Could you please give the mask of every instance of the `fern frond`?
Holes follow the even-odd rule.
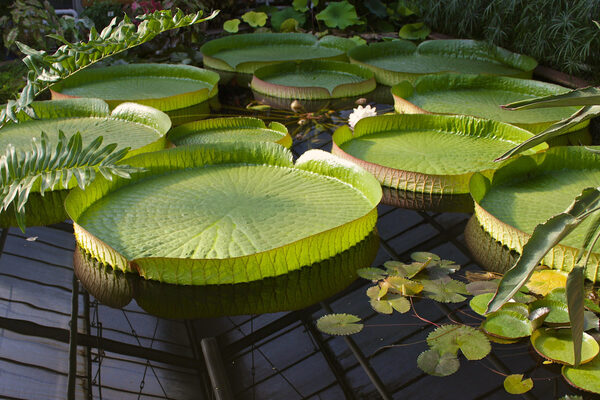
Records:
[[[115,17],[108,26],[99,33],[92,27],[88,42],[70,43],[61,35],[49,35],[63,44],[54,54],[48,54],[42,50],[35,50],[17,41],[18,48],[27,56],[23,60],[29,70],[26,84],[17,100],[9,101],[4,109],[0,113],[0,127],[10,121],[18,122],[17,116],[18,112],[24,112],[31,116],[36,116],[30,105],[35,97],[58,81],[65,79],[79,71],[101,60],[149,41],[162,32],[202,22],[214,18],[219,11],[214,12],[206,18],[202,18],[202,12],[186,15],[180,9],[174,14],[169,10],[161,10],[137,17],[143,21],[136,27],[126,15],[118,24]]]
[[[31,150],[27,151],[19,151],[13,145],[9,144],[0,159],[0,212],[4,212],[12,205],[16,214],[17,223],[21,230],[25,230],[25,208],[30,192],[35,188],[43,196],[46,191],[58,189],[67,189],[74,185],[71,180],[75,179],[77,185],[83,189],[95,179],[97,171],[101,173],[106,179],[111,180],[113,175],[129,178],[131,174],[142,170],[118,163],[127,154],[129,147],[116,151],[117,144],[111,144],[101,147],[103,138],[99,137],[83,148],[82,137],[79,132],[67,139],[63,132],[59,130],[59,139],[55,146],[51,144],[46,134],[42,132],[41,137],[32,139]]]

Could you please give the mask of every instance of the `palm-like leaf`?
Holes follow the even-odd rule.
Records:
[[[33,138],[30,152],[19,151],[12,145],[8,145],[3,155],[0,156],[0,212],[4,212],[12,205],[15,211],[18,225],[23,231],[25,227],[25,205],[32,189],[37,188],[42,196],[47,190],[62,189],[67,189],[72,186],[71,182],[74,177],[77,185],[83,189],[94,180],[97,172],[101,173],[105,178],[111,180],[113,175],[129,178],[131,173],[139,171],[139,169],[117,163],[127,154],[129,147],[116,151],[117,144],[111,144],[101,147],[103,137],[98,137],[84,148],[82,144],[82,138],[79,132],[67,139],[61,130],[58,142],[55,147],[50,143],[46,134],[42,133],[40,139]]]
[[[97,62],[113,55],[142,44],[152,39],[157,35],[165,31],[195,24],[215,17],[219,11],[214,12],[206,18],[201,18],[202,12],[186,15],[180,9],[173,15],[171,10],[163,10],[137,17],[143,21],[136,27],[126,15],[118,24],[115,17],[110,24],[99,33],[92,27],[88,42],[70,43],[64,37],[57,35],[49,35],[64,44],[51,55],[42,50],[38,51],[18,42],[19,49],[27,56],[23,59],[29,70],[27,83],[20,95],[19,99],[9,101],[4,109],[0,111],[0,127],[9,121],[17,122],[17,116],[18,112],[24,112],[34,118],[35,114],[30,105],[35,97],[55,83]]]

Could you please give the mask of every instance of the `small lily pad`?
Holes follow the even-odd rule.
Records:
[[[394,292],[401,295],[410,296],[415,295],[419,293],[423,290],[424,286],[417,282],[412,281],[408,279],[396,276],[386,278],[386,282],[389,284],[389,288]]]
[[[445,279],[441,278],[440,279],[430,280],[424,280],[421,282],[423,285],[423,291],[425,296],[439,302],[448,303],[458,303],[467,299],[464,295],[468,294],[464,283],[459,281],[448,278]]]
[[[448,353],[456,355],[459,349],[468,360],[478,360],[484,358],[491,351],[491,347],[489,341],[484,333],[474,328],[464,325],[442,325],[428,335],[427,340],[429,345],[433,350],[437,350],[442,355]]]
[[[387,293],[383,296],[380,296],[380,290],[378,286],[373,286],[367,290],[367,295],[370,299],[370,303],[373,309],[379,313],[390,314],[395,310],[400,313],[404,313],[410,310],[411,304],[404,296],[397,294]]]
[[[482,329],[490,335],[506,339],[517,339],[531,335],[533,330],[529,319],[518,312],[501,310],[497,312],[490,314],[482,324]]]
[[[494,297],[494,293],[485,293],[477,295],[472,298],[469,303],[470,308],[476,313],[480,315],[486,315],[487,306],[490,300]]]
[[[554,300],[542,299],[531,303],[531,310],[533,311],[541,307],[547,307],[550,311],[546,317],[545,322],[552,324],[569,324],[570,320],[569,317],[567,304],[560,301]]]
[[[379,268],[362,268],[357,270],[357,272],[358,276],[364,279],[365,279],[373,281],[377,281],[385,278],[387,275],[384,271]]]
[[[579,389],[595,393],[600,394],[600,357],[597,357],[590,362],[576,368],[566,365],[562,367],[562,374],[568,383]]]
[[[542,356],[554,362],[570,365],[574,364],[573,344],[570,329],[557,329],[543,328],[535,331],[531,336],[531,341],[535,350]],[[598,344],[594,338],[585,332],[583,335],[583,342],[581,354],[581,363],[584,364],[592,360],[598,354],[599,348]]]
[[[325,9],[316,15],[316,19],[324,22],[328,28],[335,28],[344,29],[352,25],[361,25],[365,23],[358,18],[355,7],[347,1],[334,2],[330,2]]]
[[[533,388],[533,382],[531,378],[523,379],[524,378],[523,374],[513,374],[507,376],[504,381],[504,387],[506,391],[511,394],[521,394],[525,393],[529,391]]]
[[[531,292],[545,296],[555,289],[560,288],[565,288],[566,286],[567,274],[561,271],[553,270],[543,270],[541,271],[535,271],[526,284],[526,286]]]
[[[363,329],[364,325],[359,322],[360,318],[354,315],[348,314],[329,314],[323,316],[317,320],[317,328],[323,332],[332,335],[349,335],[357,333]]]
[[[428,374],[435,376],[447,376],[456,372],[460,365],[459,361],[455,354],[447,353],[441,355],[437,350],[427,350],[420,354],[417,359],[417,364],[419,368]]]

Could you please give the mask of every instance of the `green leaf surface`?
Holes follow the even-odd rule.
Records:
[[[464,116],[454,116],[414,114],[412,115],[385,115],[361,119],[352,131],[347,127],[338,128],[333,135],[333,153],[356,162],[374,174],[383,185],[399,189],[427,193],[451,194],[468,192],[469,188],[468,182],[472,174],[478,171],[491,176],[493,170],[502,166],[492,161],[496,154],[500,154],[506,149],[532,135],[528,132],[507,124]],[[541,150],[541,146],[533,151]]]
[[[423,286],[423,292],[424,296],[443,303],[458,303],[466,300],[467,291],[464,283],[456,280],[440,278],[433,280],[422,280],[421,282]]]
[[[280,31],[284,30],[282,25],[286,20],[292,19],[297,22],[297,26],[301,26],[305,24],[306,20],[306,16],[301,12],[296,11],[293,7],[286,7],[274,13],[271,16],[271,25],[276,31]]]
[[[574,361],[573,363],[576,368],[581,363],[583,338],[585,318],[584,317],[584,300],[585,296],[584,289],[584,267],[577,265],[569,274],[567,280],[566,290],[568,309],[568,315],[571,325],[571,336],[573,343]]]
[[[544,307],[549,309],[549,312],[545,319],[545,323],[556,324],[568,324],[570,320],[569,321],[569,316],[567,304],[556,300],[541,299],[533,302],[530,306],[532,312],[539,308]]]
[[[464,325],[441,325],[428,335],[427,341],[432,350],[436,350],[439,354],[443,355],[448,353],[456,355],[459,349],[468,360],[479,360],[485,357],[491,350],[491,346],[489,341],[485,334],[474,328]]]
[[[415,23],[409,24],[404,24],[400,30],[398,34],[401,39],[414,40],[422,40],[426,39],[429,34],[431,33],[431,29],[426,25],[422,22]]]
[[[311,0],[293,0],[292,5],[292,6],[295,10],[303,13],[309,10],[309,1]]]
[[[494,294],[489,292],[485,293],[479,294],[475,296],[469,301],[469,305],[471,309],[475,312],[480,315],[485,315],[489,301],[493,298]]]
[[[267,14],[263,12],[260,12],[251,11],[244,13],[242,16],[242,20],[247,23],[252,27],[255,28],[261,27],[265,25],[268,18]]]
[[[357,271],[358,276],[364,279],[370,280],[373,281],[377,281],[385,278],[387,275],[384,271],[379,268],[362,268],[358,270]]]
[[[516,125],[535,133],[539,133],[554,123],[573,114],[579,109],[575,107],[513,111],[504,110],[500,105],[518,99],[528,99],[544,95],[565,93],[569,89],[553,84],[531,80],[497,76],[466,74],[438,74],[419,77],[412,85],[408,82],[403,82],[392,88],[396,111],[400,113],[408,113],[427,112],[439,114],[459,114],[491,119]],[[587,121],[570,129],[577,130],[587,126]]]
[[[354,334],[360,332],[363,328],[364,324],[358,323],[361,319],[355,315],[347,314],[327,314],[318,319],[316,324],[318,329],[323,332],[332,335],[338,335],[342,336]]]
[[[290,62],[264,66],[255,70],[251,84],[251,88],[258,93],[273,97],[305,100],[310,100],[334,98],[340,98],[365,94],[375,90],[376,84],[372,72],[365,68],[359,66],[341,62],[317,60],[310,60],[301,62]]]
[[[531,336],[531,343],[538,354],[552,361],[563,364],[574,366],[575,359],[574,354],[574,348],[570,329],[558,329],[542,328],[535,331]],[[599,353],[599,346],[595,339],[586,333],[583,333],[583,337],[581,351],[581,363],[584,364],[592,360]]]
[[[511,374],[506,377],[503,384],[506,391],[510,394],[521,394],[525,393],[529,391],[533,388],[533,382],[531,378],[524,379],[523,374]]]
[[[153,107],[163,111],[175,110],[193,106],[216,96],[218,89],[219,76],[214,72],[191,66],[185,65],[153,64],[129,64],[98,68],[83,71],[53,86],[52,91],[53,98],[77,97],[100,98],[106,101],[112,108],[123,102],[131,101]]]
[[[381,196],[380,186],[367,172],[322,151],[306,152],[293,166],[289,151],[276,144],[239,142],[189,146],[137,156],[128,160],[131,165],[146,168],[146,173],[136,175],[131,181],[115,180],[111,182],[99,181],[87,190],[73,192],[66,203],[68,213],[76,223],[76,236],[80,245],[97,258],[118,269],[128,271],[134,269],[146,278],[182,284],[239,283],[280,275],[332,256],[362,240],[373,228],[376,216],[375,207]],[[288,222],[292,217],[303,223],[290,230]]]
[[[329,59],[342,61],[346,60],[345,52],[356,44],[349,39],[326,36],[318,40],[315,36],[304,33],[254,33],[252,34],[238,34],[213,40],[204,44],[200,49],[204,57],[204,65],[215,70],[245,73],[253,73],[258,67],[282,61],[295,61],[313,59]]]
[[[225,118],[216,118],[192,122],[177,126],[169,131],[167,138],[177,146],[182,146],[209,143],[222,142],[250,141],[253,142],[276,142],[288,148],[292,145],[292,139],[285,126],[277,122],[273,122],[267,126],[263,121],[256,118],[246,117],[227,117]]]
[[[496,75],[529,78],[537,62],[529,57],[517,54],[484,42],[469,40],[442,40],[426,41],[417,46],[408,41],[399,40],[386,42],[374,43],[364,46],[359,46],[349,51],[348,55],[351,62],[364,65],[373,70],[378,82],[390,86],[396,85],[405,80],[413,81],[424,74],[434,74],[451,72]]]
[[[318,21],[323,21],[328,28],[335,28],[344,29],[352,25],[361,25],[365,23],[358,18],[355,7],[347,1],[334,2],[329,2],[326,8],[315,16]]]
[[[438,376],[448,376],[456,372],[460,368],[460,364],[455,354],[447,353],[441,355],[437,350],[427,350],[420,354],[417,359],[417,364],[419,368],[429,375]]]
[[[529,336],[532,334],[532,326],[529,319],[518,312],[500,310],[487,316],[481,327],[487,334],[497,337],[507,339],[516,339]]]
[[[563,366],[561,371],[563,376],[569,384],[579,389],[589,392],[600,394],[600,357],[597,357],[590,362],[584,364],[577,367],[573,367],[568,365]]]
[[[223,23],[223,28],[226,32],[233,33],[237,33],[239,30],[239,25],[241,22],[240,20],[236,18],[237,19],[232,19],[228,20]]]
[[[534,99],[530,99],[512,102],[504,106],[504,108],[513,110],[524,109],[530,109],[552,107],[579,106],[588,106],[600,104],[600,89],[596,87],[588,87],[586,88],[573,90],[566,93],[556,94],[549,94],[545,96],[540,95]]]

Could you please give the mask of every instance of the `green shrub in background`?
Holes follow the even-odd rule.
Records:
[[[484,39],[511,50],[527,54],[534,57],[541,63],[571,74],[575,74],[600,81],[600,36],[592,19],[600,19],[600,2],[596,0],[472,0],[411,0],[412,6],[426,23],[435,31],[463,38]]]

